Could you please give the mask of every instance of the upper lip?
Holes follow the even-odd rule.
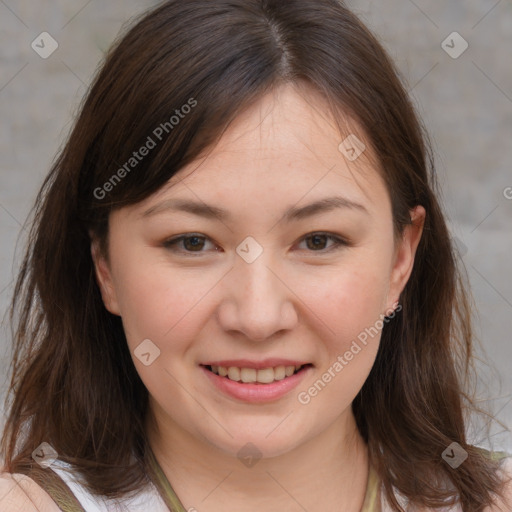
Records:
[[[276,358],[270,358],[260,361],[253,361],[246,359],[223,360],[209,361],[201,364],[204,366],[213,366],[246,368],[261,369],[282,366],[294,366],[310,364],[311,363],[296,360]]]

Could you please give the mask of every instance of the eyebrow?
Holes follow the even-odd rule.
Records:
[[[172,211],[183,211],[195,215],[211,219],[216,219],[222,222],[232,220],[232,215],[226,210],[216,206],[184,199],[169,199],[151,207],[140,216],[146,218],[161,213]],[[301,207],[292,206],[287,209],[283,215],[284,222],[297,221],[311,216],[337,209],[348,209],[357,210],[369,214],[368,210],[361,204],[355,202],[343,197],[337,196],[322,199]]]

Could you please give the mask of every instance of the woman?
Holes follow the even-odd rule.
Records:
[[[88,95],[68,141],[39,193],[30,243],[13,298],[13,312],[18,311],[11,405],[2,445],[6,462],[2,485],[2,510],[139,510],[164,511],[399,510],[511,511],[510,457],[471,445],[466,436],[465,414],[477,411],[464,386],[470,374],[472,339],[469,299],[463,286],[436,191],[435,173],[420,124],[386,52],[355,16],[336,0],[269,1],[265,0],[166,2],[142,18],[111,50]]]

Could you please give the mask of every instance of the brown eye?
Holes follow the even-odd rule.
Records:
[[[182,235],[164,242],[163,245],[165,248],[170,250],[174,252],[181,252],[186,254],[195,253],[202,254],[200,253],[207,252],[203,250],[207,241],[207,237],[202,236],[194,234],[187,235]]]
[[[339,237],[333,235],[322,233],[313,233],[303,238],[306,243],[308,249],[317,252],[323,251],[324,252],[329,252],[330,250],[334,250],[342,246],[348,245],[348,243]],[[326,249],[326,245],[329,239],[333,242],[331,246]]]
[[[191,237],[187,237],[183,238],[184,243],[184,247],[188,250],[194,251],[199,250],[203,247],[204,247],[204,237],[192,236]]]
[[[313,250],[320,249],[320,250],[324,249],[327,242],[328,236],[321,234],[317,234],[310,236],[305,240],[311,241],[307,245],[309,249],[315,249]]]

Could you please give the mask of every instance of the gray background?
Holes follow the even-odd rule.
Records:
[[[354,0],[347,3],[377,34],[396,62],[433,139],[439,176],[443,191],[442,199],[452,232],[468,271],[476,304],[475,329],[492,366],[479,366],[479,374],[488,388],[481,388],[481,404],[490,408],[505,425],[494,428],[494,447],[512,448],[510,427],[512,423],[512,238],[511,221],[512,192],[512,129],[512,2],[508,0],[460,0],[447,2],[436,0]],[[44,176],[71,126],[75,112],[95,69],[124,22],[157,2],[152,1],[88,0],[62,1],[0,0],[0,315],[5,314],[13,287],[13,278],[21,258],[25,231],[22,227]],[[0,329],[0,394],[5,390],[10,349],[9,329],[5,320]],[[31,47],[31,43],[42,31],[48,31],[60,46],[47,60],[39,57]],[[457,59],[448,55],[440,44],[454,31],[459,33],[470,46]],[[447,39],[454,52],[462,48],[457,40]],[[472,441],[481,441],[477,430]]]

